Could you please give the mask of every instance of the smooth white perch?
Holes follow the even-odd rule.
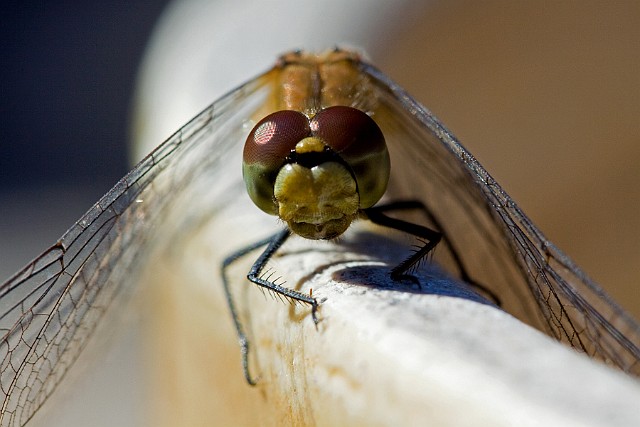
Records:
[[[219,214],[234,221],[211,221],[185,239],[186,246],[171,247],[175,262],[163,261],[162,267],[154,272],[153,282],[166,284],[153,301],[158,310],[155,351],[158,368],[153,376],[158,399],[153,418],[154,425],[202,425],[206,424],[263,425],[424,425],[455,426],[501,425],[624,426],[637,422],[640,387],[638,381],[575,352],[479,298],[469,288],[430,267],[420,273],[421,287],[390,280],[388,271],[409,247],[376,233],[381,229],[361,222],[348,231],[338,244],[291,238],[269,264],[275,277],[281,276],[287,285],[325,300],[318,313],[321,322],[315,328],[306,305],[291,306],[261,292],[244,277],[260,251],[249,254],[230,269],[236,301],[251,340],[251,371],[259,379],[257,387],[248,387],[241,373],[240,351],[223,294],[217,268],[226,248],[234,249],[272,232],[275,219],[262,214],[254,216],[247,198],[239,197]]]

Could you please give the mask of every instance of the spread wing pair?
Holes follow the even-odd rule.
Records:
[[[25,424],[52,393],[109,309],[125,299],[159,234],[169,239],[180,230],[166,230],[178,215],[182,224],[193,223],[217,212],[242,186],[239,164],[236,177],[229,179],[226,161],[241,150],[248,131],[247,121],[264,112],[264,102],[274,88],[268,71],[216,101],[146,157],[52,246],[0,287],[0,426],[20,426]],[[541,233],[475,159],[433,115],[376,68],[362,61],[357,64],[364,78],[370,79],[376,106],[369,112],[385,134],[392,167],[386,198],[417,199],[425,203],[447,239],[443,250],[438,250],[436,260],[457,275],[462,264],[470,276],[500,298],[504,310],[573,347],[636,375],[640,374],[640,325],[617,305]]]

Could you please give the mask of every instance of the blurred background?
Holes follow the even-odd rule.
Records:
[[[2,65],[1,70],[0,129],[0,272],[4,279],[51,244],[130,169],[127,154],[131,108],[137,70],[152,30],[167,0],[116,4],[92,4],[81,2],[18,2],[3,7],[3,18],[0,26]]]
[[[640,20],[640,3],[634,1],[602,2],[531,2],[405,1],[386,6],[385,2],[313,3],[269,2],[266,12],[249,3],[234,1],[200,2],[191,0],[174,2],[156,1],[85,5],[65,2],[21,3],[3,7],[2,41],[0,148],[0,276],[7,277],[56,240],[130,168],[130,153],[147,152],[224,92],[269,67],[278,52],[300,47],[321,49],[342,42],[363,47],[376,65],[432,111],[510,194],[539,228],[635,317],[640,317]],[[132,367],[125,354],[112,356],[117,371]],[[129,149],[132,134],[145,148]]]

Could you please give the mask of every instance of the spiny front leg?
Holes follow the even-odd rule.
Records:
[[[311,305],[314,324],[318,323],[317,314],[318,302],[313,297],[282,286],[266,278],[262,277],[263,271],[269,260],[282,245],[291,234],[290,230],[286,229],[266,239],[261,240],[252,244],[233,253],[224,260],[222,266],[222,275],[226,299],[231,313],[241,349],[243,371],[245,378],[250,385],[257,385],[257,379],[250,374],[249,363],[250,343],[239,315],[230,288],[230,283],[227,274],[227,268],[238,259],[261,246],[268,245],[252,266],[247,276],[250,281],[260,286],[292,300],[302,302]]]
[[[391,270],[391,278],[395,280],[401,279],[403,275],[422,260],[441,240],[442,234],[439,232],[420,225],[387,216],[383,212],[394,208],[393,204],[379,207],[374,207],[363,210],[363,214],[374,223],[383,226],[405,232],[426,240],[426,244]]]
[[[285,297],[311,305],[312,309],[312,316],[314,323],[318,322],[316,314],[318,304],[316,299],[308,295],[285,287],[263,277],[262,273],[268,261],[282,245],[291,234],[291,230],[287,229],[275,235],[267,247],[254,263],[247,276],[250,281],[258,285]]]

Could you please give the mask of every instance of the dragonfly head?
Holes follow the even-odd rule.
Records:
[[[357,216],[359,210],[373,206],[382,196],[387,186],[390,168],[389,157],[383,135],[376,123],[367,115],[359,110],[349,107],[336,106],[322,110],[310,120],[301,112],[286,110],[276,112],[266,117],[255,126],[249,135],[244,149],[243,174],[249,196],[260,209],[285,221],[293,232],[308,239],[330,239],[341,235]]]

